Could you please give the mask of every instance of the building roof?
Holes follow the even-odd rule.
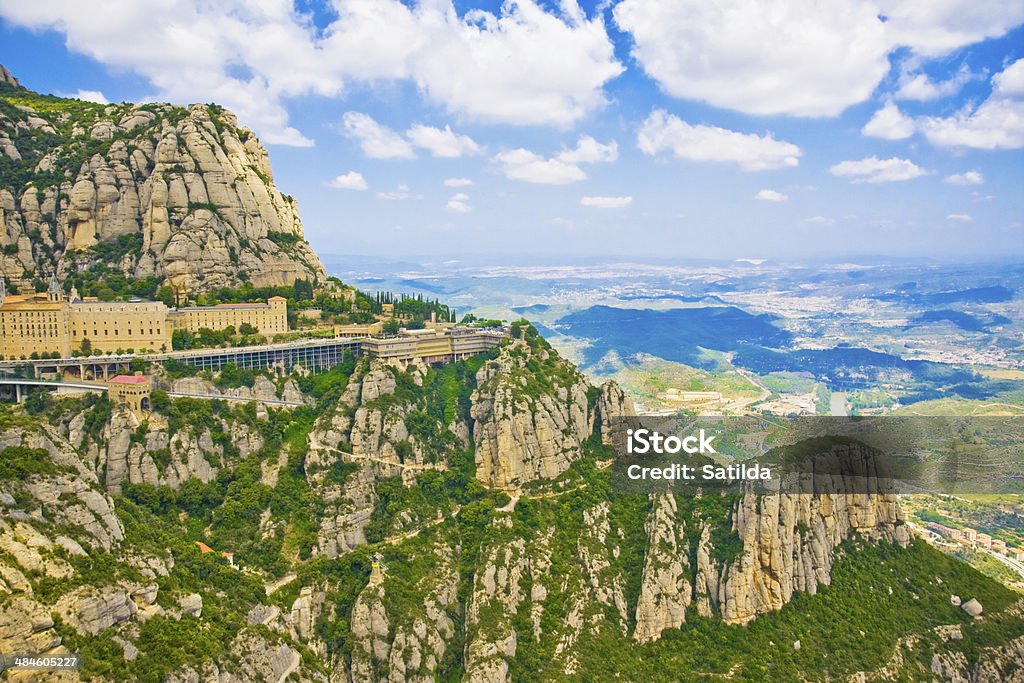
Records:
[[[200,541],[196,541],[195,543],[199,549],[201,553],[205,554],[213,552],[212,548],[206,544]]]
[[[252,302],[254,303],[240,303],[218,304],[211,306],[202,306],[184,307],[177,310],[181,311],[211,311],[229,309],[242,309],[265,308],[269,308],[269,303]]]
[[[118,375],[111,379],[109,383],[128,384],[143,384],[148,382],[149,378],[144,376],[124,375]]]
[[[33,300],[24,301],[12,300],[9,298],[0,308],[0,310],[9,311],[44,311],[59,310],[63,307],[61,303]]]

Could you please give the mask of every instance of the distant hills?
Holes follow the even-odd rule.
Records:
[[[873,298],[891,301],[904,301],[921,305],[947,305],[955,303],[1004,303],[1012,300],[1015,294],[1013,290],[1001,285],[987,286],[946,291],[924,293],[916,291],[917,282],[906,283],[896,292],[877,295]]]
[[[777,372],[807,372],[836,391],[875,386],[882,382],[894,382],[906,387],[906,403],[954,395],[974,399],[984,399],[1012,389],[1013,382],[986,379],[968,368],[922,360],[907,360],[897,355],[854,346],[841,345],[819,349],[793,348],[791,334],[775,325],[775,317],[766,314],[755,315],[733,306],[717,306],[663,310],[620,308],[601,305],[574,312],[558,320],[557,331],[586,340],[588,344],[583,350],[583,368],[595,368],[610,352],[625,359],[644,354],[712,371],[717,363],[709,359],[703,349],[732,353],[732,364],[761,375]],[[926,313],[914,319],[916,325],[948,321],[965,329],[992,324],[1001,324],[1002,317],[994,314],[987,320],[955,311],[945,310]]]
[[[589,339],[593,343],[585,351],[586,364],[597,362],[613,349],[623,357],[644,353],[693,366],[702,365],[701,348],[723,351],[736,351],[748,345],[773,348],[783,347],[791,343],[791,335],[773,324],[774,317],[766,315],[753,315],[734,306],[690,308],[663,310],[618,308],[606,306],[594,306],[560,318],[559,323],[570,335]]]

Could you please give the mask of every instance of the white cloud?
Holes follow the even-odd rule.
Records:
[[[932,57],[944,55],[954,50],[986,39],[1003,35],[1010,29],[1024,22],[1024,6],[1018,0],[994,0],[983,2],[972,0],[881,0],[881,14],[886,17],[886,28],[891,45],[909,47],[918,55]]]
[[[347,135],[358,142],[365,156],[369,158],[380,159],[414,159],[416,155],[412,144],[391,128],[381,125],[368,115],[363,113],[350,111],[345,113],[343,117],[343,126]]]
[[[616,160],[618,155],[617,143],[613,141],[607,144],[600,143],[591,137],[585,135],[580,137],[575,148],[564,150],[552,157],[546,158],[532,151],[521,148],[499,152],[493,159],[501,165],[506,176],[511,179],[540,184],[566,184],[584,180],[588,177],[579,165],[585,163],[608,163]]]
[[[890,140],[898,140],[905,139],[913,135],[915,128],[914,120],[903,114],[895,104],[890,101],[877,111],[862,129],[862,135]]]
[[[989,98],[976,107],[969,105],[959,112],[949,117],[920,117],[917,124],[930,142],[938,146],[967,147],[983,149],[1018,149],[1024,147],[1024,91],[1024,58],[1013,63],[992,78],[992,92]]]
[[[608,36],[600,14],[588,20],[575,0],[564,0],[558,4],[561,16],[546,12],[531,0],[504,3],[500,16],[480,10],[472,10],[460,21],[447,0],[419,4],[416,13],[426,30],[430,44],[409,60],[413,78],[432,100],[444,104],[449,111],[465,113],[477,119],[521,125],[548,124],[568,126],[606,103],[602,86],[624,70],[614,57],[614,46]]]
[[[456,134],[446,125],[444,129],[419,124],[415,124],[408,129],[406,136],[409,141],[417,147],[429,150],[434,157],[451,158],[456,158],[466,155],[475,155],[482,151],[479,145],[469,136]]]
[[[469,213],[472,209],[468,204],[469,196],[464,193],[457,193],[449,198],[445,206],[445,210],[455,213]]]
[[[1007,96],[1017,96],[1024,95],[1024,59],[1019,59],[994,76],[992,80],[994,89],[998,95]]]
[[[612,12],[617,25],[633,37],[632,56],[666,93],[677,98],[701,100],[717,106],[759,115],[836,116],[847,107],[867,100],[890,70],[889,55],[896,47],[908,47],[912,53],[932,57],[1003,33],[1024,21],[1024,3],[1014,0],[979,3],[975,0],[883,0],[877,3],[869,0],[777,0],[771,3],[742,0],[622,0]]]
[[[587,176],[579,166],[567,163],[554,158],[548,159],[528,150],[520,148],[513,150],[500,152],[494,158],[503,168],[505,175],[510,179],[542,184],[566,184],[585,180]]]
[[[828,171],[835,176],[851,178],[854,183],[880,183],[909,180],[925,175],[927,173],[911,161],[894,157],[883,160],[874,156],[856,161],[844,161],[832,166]]]
[[[948,118],[939,118],[927,117],[920,119],[920,125],[927,139],[933,144],[940,146],[969,147],[983,149],[1016,149],[1024,147],[1024,102],[1015,100],[989,99],[976,109],[972,111],[968,109]]]
[[[580,201],[581,205],[589,207],[605,209],[612,209],[623,208],[629,206],[633,200],[632,196],[611,197],[601,196],[583,196]]]
[[[951,185],[960,186],[981,185],[984,181],[982,173],[975,171],[968,171],[962,174],[954,174],[945,178],[944,182]]]
[[[474,184],[472,180],[465,178],[448,178],[443,181],[443,186],[452,188],[472,186]]]
[[[332,188],[359,191],[363,191],[368,189],[368,185],[361,173],[354,171],[348,173],[336,176],[329,184]]]
[[[84,90],[80,89],[70,97],[77,99],[100,104],[109,104],[109,101],[101,91],[95,90]]]
[[[770,189],[763,189],[758,191],[754,197],[755,199],[767,201],[780,202],[788,200],[789,198],[786,194]]]
[[[973,217],[967,214],[947,214],[947,220],[957,221],[966,223],[973,222]]]
[[[378,192],[377,196],[382,199],[392,201],[396,201],[412,199],[423,199],[422,195],[412,193],[407,185],[401,184],[394,191],[386,192]]]
[[[257,131],[264,142],[309,147],[314,143],[288,124],[288,115],[282,103],[285,97],[307,93],[333,96],[341,92],[342,78],[321,63],[314,41],[314,28],[286,3],[248,3],[236,0],[214,3],[189,0],[151,4],[124,0],[106,0],[100,9],[94,4],[63,0],[41,3],[0,0],[0,14],[10,24],[37,30],[53,30],[64,35],[67,48],[109,66],[139,74],[153,86],[154,98],[181,103],[218,101],[236,112],[242,122]]]
[[[602,85],[622,72],[600,14],[588,20],[574,0],[564,0],[549,12],[532,0],[505,3],[495,14],[473,9],[460,17],[451,0],[423,0],[408,7],[399,0],[336,0],[330,4],[337,17],[326,27],[316,27],[307,13],[284,1],[246,2],[242,0],[180,0],[144,4],[133,0],[105,0],[101,11],[93,4],[70,0],[29,3],[21,0],[0,0],[0,15],[11,25],[37,30],[54,30],[64,36],[67,48],[109,66],[139,74],[153,85],[155,98],[183,103],[218,101],[234,111],[268,143],[308,146],[314,143],[289,124],[284,99],[312,94],[340,99],[349,81],[403,80],[413,83],[433,101],[451,112],[478,119],[522,125],[549,124],[568,126],[606,103]]]
[[[977,78],[983,78],[983,74],[975,74],[970,71],[965,63],[954,76],[944,81],[935,82],[925,73],[913,70],[901,71],[898,91],[894,94],[895,98],[901,100],[930,101],[954,95],[959,92],[966,83]]]
[[[638,148],[649,156],[666,151],[671,152],[676,158],[685,160],[736,163],[745,171],[750,171],[794,167],[798,165],[801,152],[799,147],[791,143],[774,139],[770,133],[763,136],[742,133],[718,127],[703,125],[692,125],[657,108],[646,119],[638,134]]]
[[[616,161],[618,154],[618,147],[615,141],[605,144],[600,143],[592,137],[584,135],[578,139],[576,148],[558,153],[557,158],[561,161],[574,164],[585,163],[603,163]]]
[[[365,155],[370,158],[383,159],[416,159],[415,148],[427,149],[433,157],[454,158],[482,153],[482,149],[471,137],[453,132],[449,124],[443,129],[421,124],[414,124],[403,134],[379,123],[367,114],[356,112],[347,112],[343,117],[343,125],[346,135],[358,141]]]
[[[802,116],[834,116],[851,104],[866,100],[888,70],[889,45],[877,9],[866,3],[837,0],[826,2],[792,0],[788,2],[754,3],[738,0],[707,2],[703,0],[623,0],[613,11],[617,25],[634,36],[633,56],[667,93],[677,98],[702,100],[715,105],[754,114],[788,114]]]

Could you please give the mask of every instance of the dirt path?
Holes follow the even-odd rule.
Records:
[[[435,519],[415,529],[391,536],[385,538],[373,545],[394,545],[417,536],[422,532],[443,523],[448,517],[440,512]],[[461,506],[457,506],[453,512],[452,518],[456,517],[461,509]]]
[[[440,464],[425,464],[396,462],[369,455],[358,455],[321,444],[316,437],[314,432],[310,431],[308,438],[308,442],[310,450],[326,450],[335,452],[356,460],[365,460],[388,466],[417,471],[425,471],[430,470],[447,471],[447,466]]]
[[[297,575],[293,572],[289,572],[289,573],[274,581],[265,583],[265,592],[268,597],[277,590],[297,578]]]

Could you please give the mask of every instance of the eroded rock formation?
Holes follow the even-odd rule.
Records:
[[[318,258],[305,242],[295,200],[276,187],[266,150],[252,132],[239,125],[233,113],[214,105],[195,105],[185,108],[160,103],[99,105],[71,100],[44,100],[24,89],[29,100],[0,112],[0,150],[17,168],[0,180],[0,274],[28,289],[34,276],[56,270],[61,276],[100,263],[131,278],[157,277],[192,292],[251,282],[258,286],[286,285],[298,279],[325,279],[325,272]],[[3,69],[3,83],[18,83]],[[33,97],[45,103],[32,107]]]

